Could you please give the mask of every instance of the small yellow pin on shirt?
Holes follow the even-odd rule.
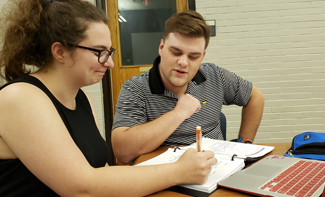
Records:
[[[207,102],[208,101],[203,101],[202,103],[204,106]]]

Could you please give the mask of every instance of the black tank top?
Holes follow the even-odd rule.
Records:
[[[38,87],[50,98],[56,108],[72,138],[92,167],[96,168],[105,166],[108,160],[108,147],[101,135],[96,125],[88,99],[82,90],[79,91],[76,97],[76,110],[71,110],[62,105],[47,88],[43,83],[36,78],[29,75],[25,75],[6,84],[0,88],[0,90],[10,84],[20,82],[29,83]],[[56,196],[58,195],[39,180],[29,171],[19,159],[11,159],[9,160],[0,160],[0,196]]]

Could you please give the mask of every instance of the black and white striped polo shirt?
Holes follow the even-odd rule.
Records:
[[[195,130],[196,126],[201,126],[203,136],[215,139],[223,139],[221,131],[219,118],[222,106],[235,104],[239,106],[245,106],[249,99],[252,89],[252,83],[227,70],[210,63],[202,63],[195,77],[189,83],[186,93],[190,94],[199,100],[201,104],[201,109],[183,122],[165,141],[162,145],[187,145],[196,142],[196,134]],[[158,68],[160,61],[160,56],[154,62],[153,67],[149,70],[131,78],[125,82],[122,86],[116,106],[116,111],[112,129],[123,126],[130,127],[142,124],[154,120],[164,114],[174,109],[178,100],[178,96],[164,87],[159,72]]]

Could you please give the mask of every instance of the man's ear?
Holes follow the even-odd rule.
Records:
[[[206,54],[206,50],[205,50],[202,56],[202,61],[203,59],[204,58]]]
[[[66,49],[60,42],[56,42],[52,44],[51,49],[52,54],[55,60],[56,59],[58,62],[63,63],[64,63],[66,55],[68,54]]]
[[[165,40],[161,39],[158,52],[159,52],[160,57],[161,55],[161,50],[163,49],[164,45],[164,41]]]

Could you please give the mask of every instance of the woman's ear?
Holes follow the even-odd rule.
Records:
[[[56,42],[52,44],[51,49],[52,54],[55,60],[56,59],[58,62],[63,63],[64,63],[66,56],[68,53],[65,47],[59,42]]]

